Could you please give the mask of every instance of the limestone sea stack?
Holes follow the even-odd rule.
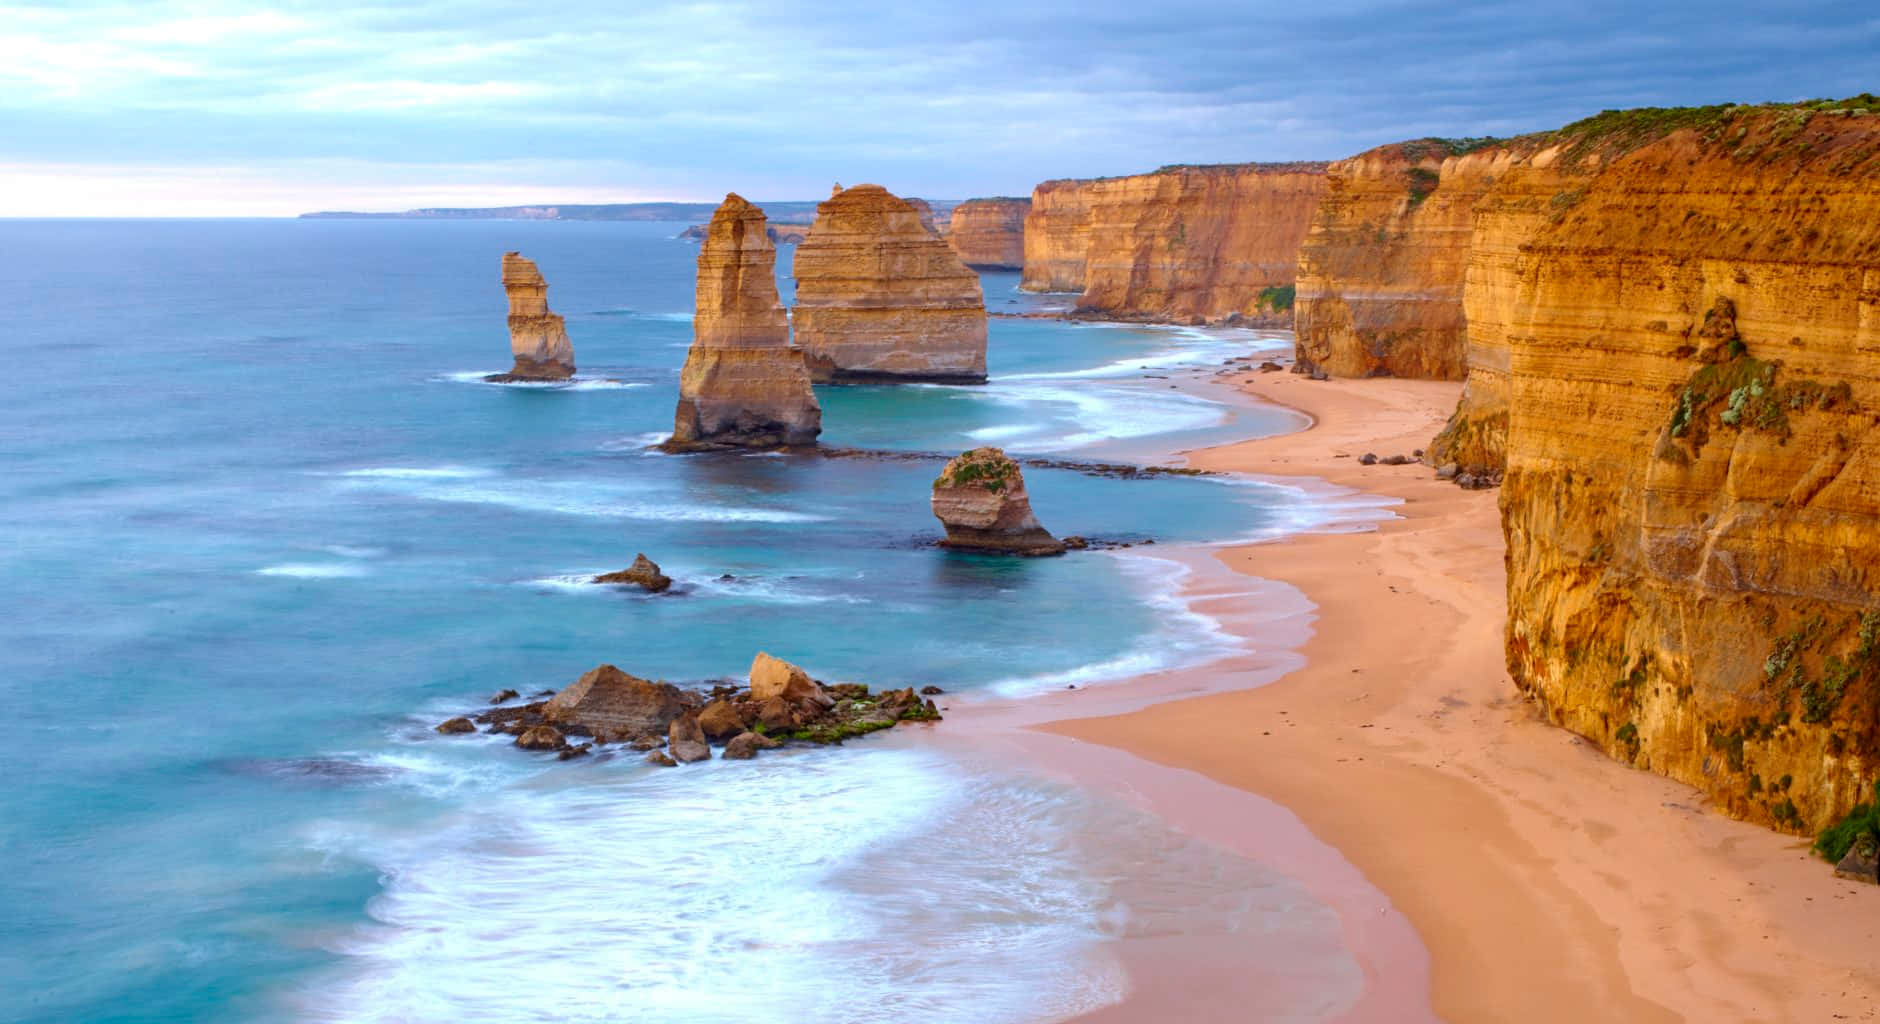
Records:
[[[1020,467],[999,448],[985,447],[970,450],[949,461],[933,485],[931,501],[933,512],[947,530],[943,546],[963,549],[1002,552],[1036,556],[1062,554],[1067,547],[1042,527],[1033,513]]]
[[[1020,270],[1024,264],[1024,225],[1032,204],[1028,198],[997,197],[966,200],[953,209],[948,240],[964,263],[974,269],[999,270]]]
[[[508,373],[489,377],[494,381],[564,380],[573,376],[576,370],[571,342],[567,334],[563,317],[549,311],[546,298],[547,284],[534,262],[515,252],[507,252],[502,258],[502,279],[509,305],[508,321],[514,365]]]
[[[801,351],[791,346],[789,324],[779,298],[775,278],[775,251],[762,210],[735,194],[729,194],[713,216],[699,251],[693,342],[683,369],[673,435],[662,447],[672,452],[742,447],[771,448],[814,444],[820,432],[821,410],[814,395]]]
[[[949,246],[924,224],[919,210],[877,185],[860,185],[838,192],[822,204],[808,238],[796,249],[793,272],[796,280],[795,337],[806,358],[812,378],[819,383],[899,382],[983,383],[986,378],[987,321],[980,282]]]

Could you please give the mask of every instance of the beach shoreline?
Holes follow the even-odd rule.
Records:
[[[1495,491],[1467,491],[1435,479],[1428,466],[1361,466],[1360,454],[1407,454],[1426,445],[1453,407],[1460,384],[1392,379],[1313,381],[1298,375],[1250,373],[1207,381],[1307,415],[1303,431],[1182,453],[1193,467],[1287,479],[1400,498],[1399,517],[1369,530],[1294,534],[1279,541],[1222,545],[1207,554],[1236,573],[1291,586],[1311,601],[1310,613],[1259,616],[1274,590],[1204,597],[1254,654],[1032,701],[1023,713],[997,702],[963,708],[969,733],[1036,737],[1007,741],[1037,765],[1127,796],[1177,829],[1283,868],[1341,914],[1349,949],[1364,967],[1367,992],[1335,1020],[1870,1020],[1880,1013],[1880,974],[1864,954],[1876,936],[1866,889],[1835,878],[1801,840],[1719,816],[1689,787],[1617,763],[1542,718],[1514,687],[1504,668],[1505,575]],[[1184,1006],[1232,1005],[1232,971],[1197,969],[1171,950],[1122,941],[1115,951],[1132,983],[1125,1000],[1079,1019],[1098,1021],[1170,1019]],[[1236,790],[1272,803],[1272,813],[1253,814],[1229,795]]]

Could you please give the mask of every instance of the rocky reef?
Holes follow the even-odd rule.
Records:
[[[1024,265],[1024,236],[1025,220],[1031,209],[1031,200],[1022,198],[999,197],[972,199],[963,202],[953,208],[948,240],[960,258],[969,268],[988,270],[1021,270]]]
[[[715,212],[699,251],[693,341],[682,372],[673,434],[663,447],[674,452],[743,447],[771,448],[814,444],[821,429],[821,415],[800,350],[790,344],[789,324],[775,284],[775,247],[768,237],[763,211],[732,193]]]
[[[795,251],[796,306],[792,314],[796,340],[817,383],[922,381],[952,383],[983,383],[986,378],[987,321],[979,277],[924,223],[918,209],[878,185],[860,185],[837,192],[821,205],[809,236]]]
[[[1286,163],[1167,167],[1149,174],[1112,178],[1045,182],[1036,188],[1024,228],[1025,268],[1021,286],[1032,291],[1079,292],[1075,310],[1084,315],[1166,322],[1290,326],[1299,249],[1327,183],[1324,163]]]
[[[1467,327],[1462,301],[1476,204],[1495,182],[1502,153],[1491,139],[1425,139],[1383,146],[1329,166],[1326,191],[1300,250],[1295,311],[1296,355],[1293,371],[1351,377],[1388,376],[1459,380],[1466,374]]]
[[[931,508],[946,530],[943,546],[961,549],[1020,554],[1031,556],[1063,554],[1067,546],[1041,527],[1032,510],[1020,466],[999,448],[984,447],[967,451],[949,461],[932,485]]]
[[[638,586],[652,593],[666,592],[671,586],[672,579],[664,574],[660,567],[643,553],[639,553],[628,569],[594,576],[592,582],[599,584],[609,584]]]
[[[862,683],[822,684],[796,665],[760,652],[752,663],[747,686],[720,684],[709,690],[691,690],[634,676],[608,663],[594,668],[561,691],[524,704],[507,704],[517,696],[513,690],[497,695],[501,706],[444,721],[434,731],[444,735],[473,734],[480,730],[513,736],[519,749],[555,753],[563,759],[585,756],[598,747],[617,745],[648,753],[651,763],[668,766],[711,759],[711,745],[720,744],[723,759],[750,759],[759,751],[794,743],[829,745],[903,723],[941,721],[940,712],[928,695],[942,692],[935,686],[873,692]]]
[[[1470,367],[1470,388],[1485,368],[1504,399],[1506,476],[1500,499],[1508,551],[1508,665],[1514,679],[1555,720],[1620,759],[1699,787],[1729,813],[1790,831],[1815,832],[1833,823],[1871,791],[1880,766],[1880,138],[1880,99],[1836,103],[1609,112],[1554,133],[1501,173],[1477,220],[1478,244],[1467,285],[1472,351],[1492,345],[1499,357]]]
[[[509,305],[508,322],[514,365],[507,374],[491,375],[488,379],[496,382],[562,380],[572,377],[576,370],[572,345],[565,328],[564,318],[549,311],[547,303],[547,284],[534,262],[515,252],[507,252],[502,259],[502,281]]]

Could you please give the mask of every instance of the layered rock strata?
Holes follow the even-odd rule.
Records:
[[[1514,679],[1553,719],[1621,759],[1700,787],[1729,813],[1793,831],[1817,832],[1870,792],[1880,765],[1880,391],[1880,100],[1839,104],[1612,113],[1569,127],[1499,178],[1476,229],[1490,234],[1467,283],[1471,336],[1491,323],[1506,417],[1503,510],[1509,585],[1508,664]],[[1530,224],[1519,244],[1495,230]]]
[[[963,549],[1032,555],[1054,555],[1063,553],[1067,546],[1044,529],[1033,513],[1020,467],[999,448],[986,447],[970,450],[949,461],[932,486],[931,509],[947,531],[943,546]]]
[[[507,252],[502,259],[502,280],[509,304],[508,321],[514,365],[507,374],[492,375],[489,379],[495,381],[563,380],[572,377],[576,370],[572,345],[565,328],[564,318],[549,311],[547,303],[547,285],[534,262],[515,252]]]
[[[796,305],[793,314],[795,336],[814,380],[820,383],[921,381],[982,384],[986,377],[987,321],[979,278],[929,229],[915,208],[877,185],[861,185],[840,191],[821,205],[810,235],[795,251]]]
[[[1295,305],[1296,373],[1319,371],[1342,377],[1396,376],[1460,381],[1466,374],[1467,329],[1463,296],[1476,204],[1494,184],[1501,152],[1488,140],[1424,139],[1381,147],[1329,166],[1327,189],[1300,250]]]
[[[775,284],[775,248],[767,236],[764,212],[732,193],[716,211],[699,250],[693,342],[683,369],[673,434],[663,447],[679,451],[740,447],[772,448],[815,444],[822,417],[800,350],[790,344],[789,325]]]
[[[947,237],[950,245],[968,267],[983,270],[1021,270],[1024,265],[1025,222],[1032,205],[1030,199],[999,197],[966,200],[954,208]]]
[[[1033,291],[1079,292],[1075,310],[1084,315],[1185,323],[1224,322],[1289,326],[1299,249],[1327,183],[1324,163],[1288,163],[1169,167],[1150,174],[1092,180],[1044,182],[1035,189],[1024,229],[1025,269],[1021,286]]]

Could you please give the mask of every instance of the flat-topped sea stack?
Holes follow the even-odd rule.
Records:
[[[683,369],[673,435],[662,447],[674,452],[730,448],[775,448],[815,444],[822,418],[800,350],[790,345],[790,329],[775,283],[775,251],[762,210],[732,193],[715,212],[699,250],[693,342]]]
[[[1299,250],[1326,185],[1326,164],[1310,162],[1168,167],[1152,173],[1113,178],[1049,181],[1035,188],[1024,231],[1025,260],[1021,287],[1033,291],[1080,293],[1074,311],[1087,316],[1175,323],[1221,323],[1289,327]]]
[[[502,279],[509,305],[508,320],[514,366],[508,373],[489,376],[492,381],[521,381],[564,380],[573,376],[576,370],[571,342],[567,334],[563,317],[549,311],[546,297],[547,285],[534,262],[515,252],[507,252],[502,259]]]
[[[986,270],[1021,270],[1024,264],[1024,235],[1025,220],[1031,209],[1031,200],[1023,198],[998,197],[966,200],[953,209],[947,239],[967,267]]]
[[[945,547],[1036,556],[1062,554],[1067,546],[1044,529],[1032,511],[1020,466],[997,447],[972,449],[949,461],[933,485],[931,500],[932,511],[946,529]]]
[[[817,383],[937,382],[982,384],[986,378],[987,322],[979,277],[962,263],[951,247],[924,224],[918,210],[878,185],[860,185],[838,192],[822,204],[808,238],[796,249],[793,272],[796,282],[795,337]]]

